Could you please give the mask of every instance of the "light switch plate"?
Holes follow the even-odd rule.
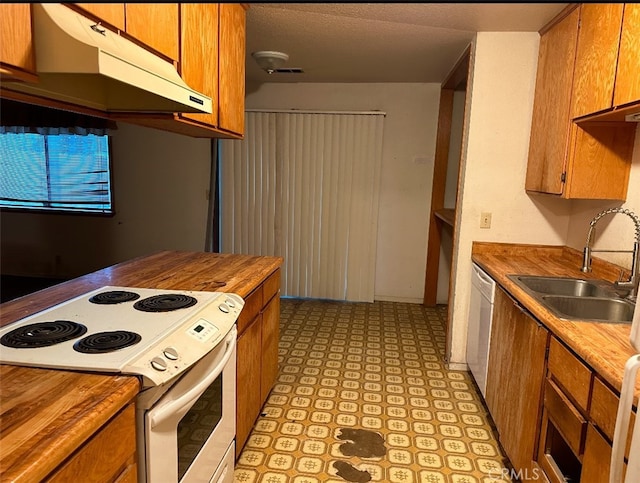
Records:
[[[491,220],[492,214],[489,212],[483,212],[481,213],[480,222],[480,228],[485,229],[489,229],[491,226]]]

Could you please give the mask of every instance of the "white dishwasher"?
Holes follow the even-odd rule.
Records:
[[[466,354],[467,364],[480,390],[483,397],[485,397],[492,316],[495,290],[495,281],[476,264],[472,263],[470,302],[469,309],[467,343]]]

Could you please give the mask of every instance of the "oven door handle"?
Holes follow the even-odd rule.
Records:
[[[196,401],[210,385],[222,372],[230,358],[236,345],[237,332],[234,326],[227,339],[226,343],[227,345],[223,358],[211,372],[197,384],[178,398],[162,407],[158,408],[150,419],[151,427],[156,427],[160,425],[170,418],[175,418],[176,413]]]

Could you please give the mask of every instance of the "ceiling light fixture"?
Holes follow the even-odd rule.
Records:
[[[256,61],[260,68],[270,74],[274,72],[288,60],[289,58],[288,54],[276,51],[258,51],[251,54]]]

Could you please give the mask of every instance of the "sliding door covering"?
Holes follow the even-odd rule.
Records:
[[[241,141],[223,140],[221,144],[221,252],[282,256],[284,260],[282,275],[282,295],[298,297],[355,301],[373,301],[374,288],[379,195],[384,114],[380,113],[262,112],[246,112],[245,138]]]

